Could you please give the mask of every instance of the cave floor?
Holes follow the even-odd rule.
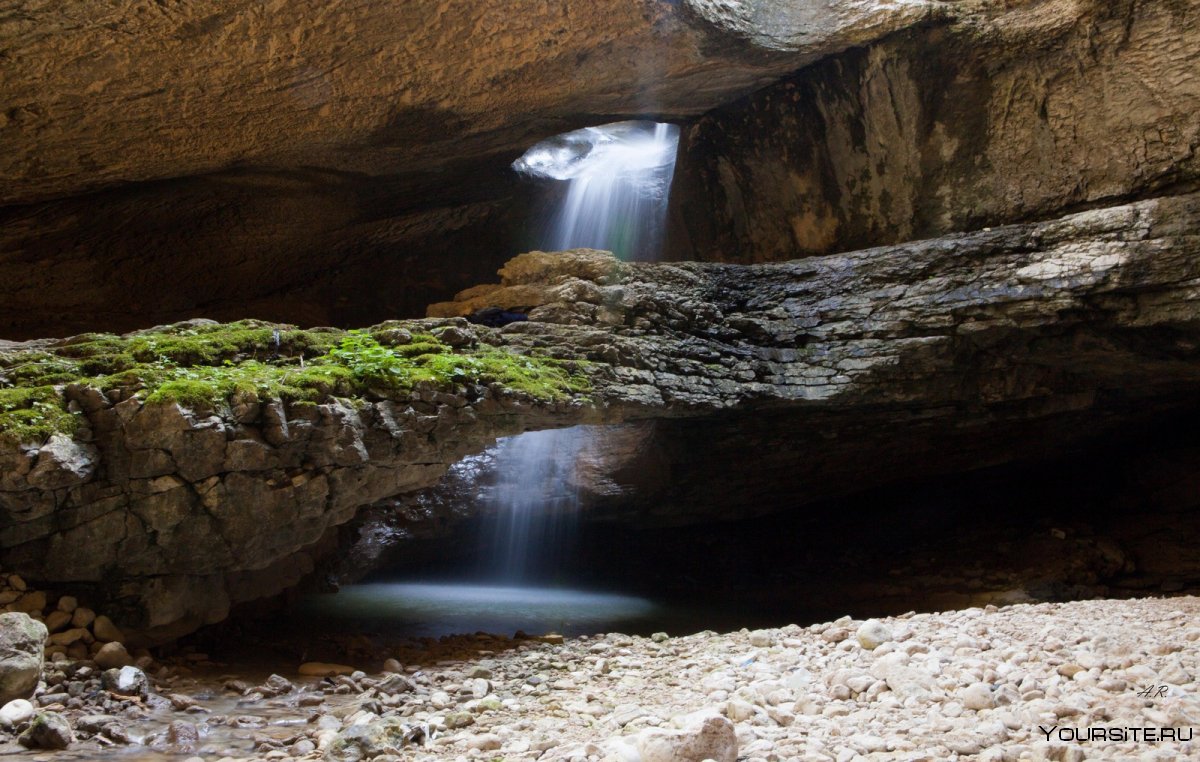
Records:
[[[870,627],[848,617],[806,627],[648,637],[619,634],[518,639],[481,634],[406,641],[384,650],[364,635],[325,636],[312,652],[363,671],[330,679],[297,677],[297,663],[284,664],[267,643],[243,642],[230,653],[259,646],[267,656],[257,661],[215,662],[216,657],[194,652],[169,658],[154,678],[156,698],[128,701],[106,720],[87,708],[74,713],[73,726],[98,730],[66,751],[32,754],[33,759],[317,759],[353,759],[367,747],[381,753],[391,746],[405,760],[636,760],[655,744],[719,744],[736,741],[739,760],[957,759],[1195,759],[1200,747],[1188,738],[1200,722],[1200,597],[1183,597],[996,606],[887,618]],[[1097,731],[1133,727],[1154,730],[1122,741],[1097,739]],[[706,712],[728,719],[708,720],[709,735],[688,735]],[[883,642],[872,651],[861,643],[868,634]],[[272,667],[287,679],[267,678]],[[0,755],[20,749],[6,742]]]

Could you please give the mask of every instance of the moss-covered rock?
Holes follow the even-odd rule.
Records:
[[[349,332],[326,328],[304,329],[249,320],[226,324],[195,320],[124,335],[89,334],[0,353],[0,437],[20,443],[40,443],[55,433],[74,434],[80,419],[70,408],[63,390],[69,385],[92,388],[122,400],[134,395],[150,403],[176,403],[194,410],[211,411],[236,402],[293,401],[321,402],[333,397],[384,397],[412,390],[418,383],[447,391],[463,384],[496,384],[540,400],[552,400],[587,389],[587,380],[578,372],[579,364],[525,355],[462,338],[465,328],[450,325],[458,340],[446,342],[415,320],[410,329],[395,321],[376,328]]]

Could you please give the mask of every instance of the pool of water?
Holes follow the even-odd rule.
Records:
[[[415,637],[431,637],[480,631],[510,636],[520,630],[532,635],[554,632],[569,636],[611,631],[642,632],[668,619],[669,609],[646,598],[617,593],[555,587],[503,586],[464,583],[381,582],[346,586],[335,594],[310,596],[299,603],[295,613],[319,628],[352,629]]]

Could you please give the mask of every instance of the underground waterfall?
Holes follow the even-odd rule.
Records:
[[[497,630],[554,631],[581,634],[619,625],[639,631],[668,619],[691,621],[694,611],[659,607],[644,598],[565,588],[565,566],[575,550],[579,508],[575,475],[578,460],[592,441],[605,436],[605,428],[580,426],[528,432],[503,439],[482,456],[473,456],[451,470],[466,476],[472,486],[460,496],[472,512],[484,517],[477,535],[477,559],[453,575],[457,580],[386,580],[351,586],[331,598],[318,598],[312,605],[312,615],[344,622],[370,620],[407,631],[440,634],[490,627]],[[678,126],[663,123],[621,122],[567,133],[535,145],[513,164],[513,169],[543,187],[549,207],[545,222],[534,222],[538,247],[550,252],[589,247],[613,252],[624,261],[655,261],[660,257],[679,136]]]
[[[515,170],[552,183],[551,188],[558,200],[540,246],[547,251],[591,248],[612,251],[625,260],[656,261],[660,256],[671,183],[679,139],[678,126],[660,123],[624,122],[571,132],[534,146],[513,165]],[[569,547],[578,509],[573,482],[575,463],[589,437],[604,434],[581,427],[532,432],[503,440],[495,452],[495,482],[483,501],[491,522],[496,572],[500,579],[534,581],[525,571],[538,569],[542,575],[553,574],[553,560],[558,548]]]
[[[1200,760],[1200,235],[1200,1],[701,0],[254,2],[130,2],[13,2],[0,11],[0,637],[0,757],[49,762],[816,762]]]

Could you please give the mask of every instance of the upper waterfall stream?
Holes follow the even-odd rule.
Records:
[[[557,187],[556,206],[538,244],[547,251],[587,247],[612,251],[623,259],[650,261],[660,259],[670,186],[679,142],[679,127],[666,123],[622,122],[570,132],[535,145],[513,164],[515,170],[534,177],[565,182],[565,190]]]

